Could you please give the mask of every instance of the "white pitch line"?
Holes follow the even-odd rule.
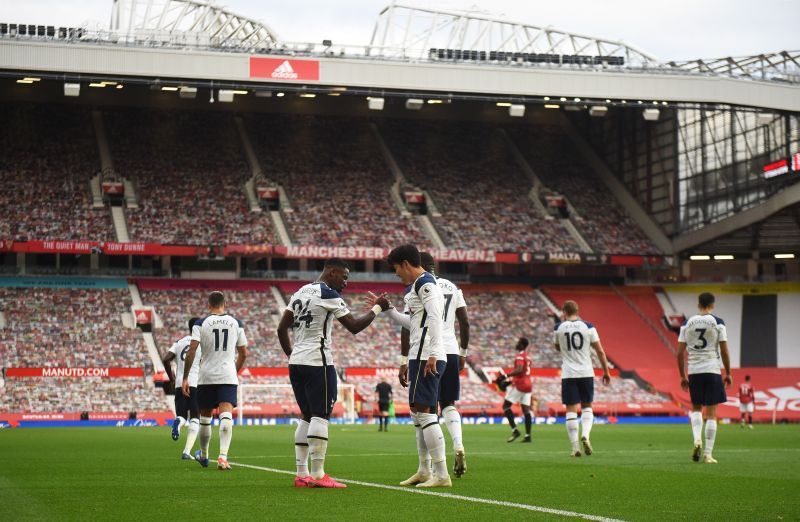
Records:
[[[347,484],[351,484],[382,489],[437,497],[497,506],[514,508],[560,516],[603,522],[621,522],[620,520],[611,518],[577,512],[526,504],[473,497],[415,488],[410,488],[346,479],[336,478],[337,481]],[[296,472],[254,465],[230,462],[231,465],[264,471],[289,475],[295,475]]]
[[[767,453],[800,452],[800,448],[774,448],[768,449],[746,448],[719,448],[714,451],[721,454],[732,453]],[[629,454],[668,453],[684,454],[688,451],[684,449],[651,449],[647,450],[604,450],[597,454]],[[338,458],[379,457],[392,457],[417,456],[413,453],[357,453],[353,454],[327,454],[326,457]],[[543,456],[552,455],[554,452],[536,451],[522,451],[484,452],[470,452],[469,455],[493,456],[496,455],[536,455]],[[285,454],[263,455],[249,455],[237,457],[241,459],[272,458],[276,458],[289,457],[291,454],[283,453]],[[565,457],[569,457],[568,453],[561,452]]]

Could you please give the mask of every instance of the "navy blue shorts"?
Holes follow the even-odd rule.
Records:
[[[562,379],[562,403],[566,405],[570,405],[582,403],[592,403],[594,390],[594,377],[587,377],[583,378],[568,378]]]
[[[409,361],[409,405],[415,405],[427,406],[431,408],[436,408],[438,403],[439,389],[440,381],[447,368],[447,362],[439,360],[436,364],[438,375],[432,375],[424,376],[425,361],[415,360]]]
[[[182,417],[185,419],[194,418],[198,418],[199,414],[198,396],[197,387],[189,387],[190,395],[187,399],[184,395],[180,387],[177,387],[175,395],[175,404],[176,416]]]
[[[714,373],[702,373],[698,374],[692,374],[688,376],[691,401],[693,405],[701,405],[706,406],[719,404],[727,402],[727,397],[721,375]]]
[[[460,396],[460,384],[459,365],[460,355],[448,354],[447,357],[446,370],[440,379],[439,388],[439,402],[443,403],[459,401]]]
[[[297,403],[302,413],[307,414],[316,414],[329,416],[337,399],[338,387],[338,380],[335,367],[330,365],[322,366],[298,365],[291,364],[289,368],[289,377]]]
[[[200,409],[214,409],[218,407],[220,403],[226,402],[231,404],[235,407],[237,404],[237,392],[238,386],[234,384],[212,384],[210,385],[199,385],[197,388],[197,401]]]

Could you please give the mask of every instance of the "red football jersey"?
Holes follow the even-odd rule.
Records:
[[[512,385],[518,390],[524,393],[528,393],[532,391],[532,386],[530,374],[531,363],[527,351],[522,351],[515,356],[514,367],[515,368],[521,365],[524,367],[524,372],[520,375],[516,375],[512,377]]]
[[[754,401],[754,388],[747,382],[740,384],[739,389],[739,399],[741,404],[747,404]]]

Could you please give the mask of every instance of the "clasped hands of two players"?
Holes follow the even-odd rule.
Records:
[[[378,295],[368,291],[367,296],[364,303],[370,308],[376,305],[380,306],[382,312],[386,311],[393,306],[388,299],[388,294],[385,293]],[[433,375],[439,375],[435,365],[437,361],[435,357],[429,357],[426,363],[423,374],[424,376]],[[398,376],[400,384],[404,387],[408,387],[408,364],[402,364],[399,369]]]

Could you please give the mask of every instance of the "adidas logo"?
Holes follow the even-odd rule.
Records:
[[[284,60],[279,66],[275,68],[271,74],[271,78],[294,79],[298,79],[298,74],[294,70],[288,60]]]
[[[136,316],[137,321],[142,322],[150,321],[149,320],[149,315],[142,311],[140,311]]]

